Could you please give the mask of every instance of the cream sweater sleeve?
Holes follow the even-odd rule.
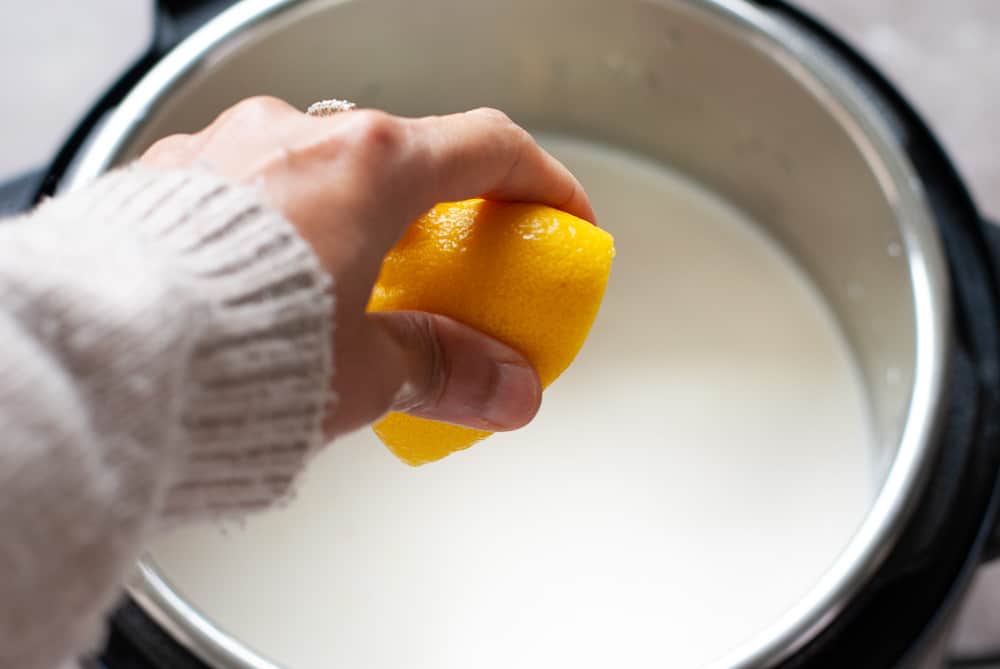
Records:
[[[108,175],[80,192],[52,200],[25,217],[0,224],[0,668],[53,669],[71,661],[100,641],[104,619],[149,534],[166,523],[265,507],[286,493],[308,455],[322,445],[321,423],[330,404],[332,302],[328,279],[308,246],[278,213],[264,205],[251,189],[230,186],[205,173],[157,173],[134,167]]]

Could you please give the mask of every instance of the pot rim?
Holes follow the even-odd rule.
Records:
[[[815,583],[805,597],[765,630],[712,665],[713,669],[773,666],[793,654],[826,627],[867,582],[893,549],[919,497],[937,446],[935,439],[944,381],[950,326],[949,282],[942,249],[922,182],[893,129],[882,102],[798,26],[745,0],[649,0],[656,4],[708,16],[723,29],[747,35],[762,52],[821,101],[860,148],[895,211],[912,280],[916,334],[913,387],[901,440],[889,472],[857,532],[821,579]],[[69,190],[108,170],[154,110],[178,85],[205,65],[214,51],[236,38],[251,38],[251,28],[310,0],[243,0],[214,18],[172,50],[138,82],[85,147],[65,180]],[[276,669],[280,667],[222,631],[173,590],[165,577],[147,555],[141,560],[129,591],[147,613],[183,645],[206,662],[236,669]],[[333,0],[332,5],[352,0]]]

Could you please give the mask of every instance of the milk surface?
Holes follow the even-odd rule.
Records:
[[[155,561],[170,581],[218,625],[286,669],[518,669],[695,667],[710,662],[764,629],[807,592],[844,546],[861,520],[872,493],[869,420],[858,375],[829,311],[795,266],[740,214],[664,167],[581,141],[549,137],[542,141],[580,177],[594,202],[601,224],[615,235],[617,254],[602,311],[577,361],[546,393],[537,421],[523,430],[493,437],[468,451],[416,470],[399,463],[367,429],[338,441],[313,461],[292,507],[254,518],[240,528],[199,527],[176,532],[154,546]]]

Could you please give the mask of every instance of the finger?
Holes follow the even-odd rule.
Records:
[[[289,104],[277,98],[266,96],[259,96],[245,99],[225,110],[209,125],[194,136],[193,145],[197,147],[201,161],[211,165],[212,169],[238,182],[257,177],[263,174],[267,165],[280,164],[289,148],[303,135],[306,117]]]
[[[340,425],[360,425],[376,419],[388,410],[402,411],[421,417],[493,431],[511,430],[523,426],[535,416],[541,402],[541,387],[536,373],[526,359],[515,350],[498,341],[447,317],[420,312],[399,311],[369,314],[369,321],[378,336],[370,337],[374,344],[364,385],[381,389],[377,396],[370,394],[365,400],[368,406],[339,406]]]
[[[428,117],[411,120],[411,140],[424,163],[424,169],[430,189],[426,194],[430,206],[438,202],[481,196],[491,199],[540,203],[552,206],[595,223],[595,213],[579,181],[557,160],[538,145],[528,132],[513,122],[502,112],[492,109],[478,109],[469,112],[437,117]]]
[[[428,418],[494,431],[515,429],[529,422],[537,412],[541,397],[540,381],[529,362],[516,350],[491,337],[452,319],[439,315],[413,311],[370,313],[371,320],[390,336],[403,352],[409,363],[401,389],[394,398],[392,409]]]
[[[190,164],[192,156],[191,148],[192,136],[185,134],[175,134],[163,138],[157,141],[140,156],[139,161],[148,167],[164,170],[184,167]]]
[[[258,130],[265,129],[274,124],[276,118],[302,116],[301,112],[287,102],[279,98],[265,95],[259,95],[243,99],[222,111],[205,130],[221,127],[233,124],[251,127]]]

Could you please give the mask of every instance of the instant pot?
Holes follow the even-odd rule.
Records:
[[[95,104],[47,167],[0,187],[0,212],[15,213],[135,156],[161,135],[200,128],[226,106],[251,94],[271,93],[301,106],[334,95],[409,116],[487,106],[501,107],[524,126],[596,139],[666,162],[747,212],[802,266],[829,303],[845,332],[864,378],[878,443],[873,460],[880,485],[858,532],[810,594],[767,631],[718,664],[722,667],[933,667],[945,663],[947,634],[976,567],[1000,554],[996,528],[1000,489],[1000,356],[998,283],[1000,235],[981,218],[958,172],[916,112],[866,60],[807,14],[776,0],[244,0],[239,2],[160,0],[153,45]],[[273,669],[273,665],[205,619],[168,585],[152,564],[142,563],[110,625],[110,639],[94,666],[106,669]]]

